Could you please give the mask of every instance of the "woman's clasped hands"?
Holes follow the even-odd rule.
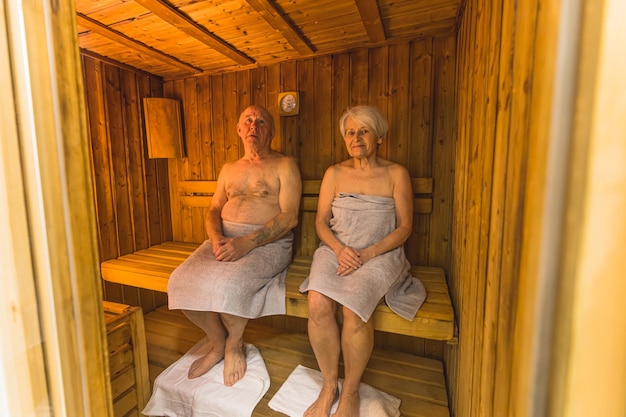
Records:
[[[360,253],[354,248],[348,246],[344,246],[337,255],[338,262],[339,264],[336,273],[341,276],[345,276],[350,274],[357,270],[363,263]]]

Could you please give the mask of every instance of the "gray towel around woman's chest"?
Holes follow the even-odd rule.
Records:
[[[372,259],[348,276],[340,276],[336,274],[338,263],[336,255],[329,247],[322,243],[314,254],[310,274],[300,287],[301,292],[312,290],[320,292],[356,313],[363,321],[368,321],[376,307],[384,297],[387,304],[395,313],[408,320],[412,320],[426,298],[426,292],[422,283],[410,274],[410,265],[406,257],[402,246]],[[332,218],[330,224],[331,229],[343,244],[358,249],[362,249],[382,239],[396,228],[395,204],[393,198],[356,194],[340,194],[332,203]]]

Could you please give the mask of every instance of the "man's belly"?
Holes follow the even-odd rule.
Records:
[[[280,209],[277,201],[271,201],[266,198],[262,198],[254,196],[237,196],[227,201],[222,210],[222,219],[227,221],[250,224],[264,224],[271,219],[280,213]]]

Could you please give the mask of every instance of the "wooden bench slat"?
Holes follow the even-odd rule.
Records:
[[[211,195],[215,192],[217,181],[213,180],[199,181],[186,180],[188,181],[178,181],[178,191],[182,194],[204,194]],[[420,177],[411,179],[414,194],[430,194],[433,190],[433,179],[430,177]],[[302,195],[319,194],[321,184],[321,180],[302,180]]]
[[[198,195],[183,195],[179,197],[180,204],[185,207],[204,208],[209,207],[212,200],[212,196]],[[414,214],[428,214],[432,212],[433,203],[431,198],[414,198]],[[318,197],[306,196],[302,196],[300,209],[305,212],[315,212],[317,209]]]

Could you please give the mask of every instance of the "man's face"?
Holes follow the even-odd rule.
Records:
[[[243,141],[259,146],[269,146],[274,133],[274,128],[271,124],[271,119],[262,109],[255,107],[250,107],[241,114],[237,127],[238,134]]]

